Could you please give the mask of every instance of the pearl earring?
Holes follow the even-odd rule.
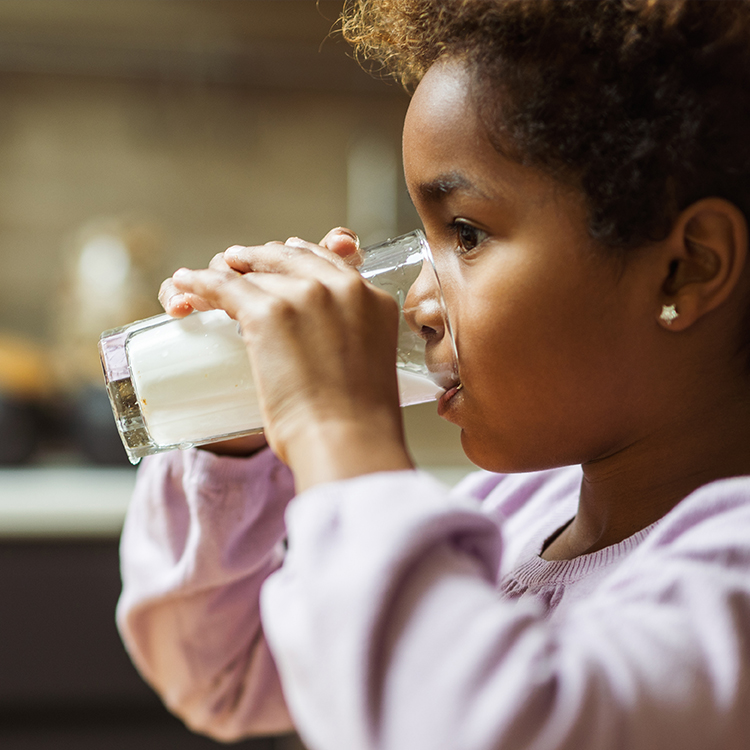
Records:
[[[662,308],[661,313],[659,317],[663,321],[669,326],[677,318],[679,314],[676,310],[675,304],[669,305],[664,304]]]

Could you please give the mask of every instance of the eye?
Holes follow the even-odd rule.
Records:
[[[482,243],[488,237],[488,233],[464,221],[459,220],[455,220],[450,225],[453,232],[455,233],[460,254],[469,253]]]

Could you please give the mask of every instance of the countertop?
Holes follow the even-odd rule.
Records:
[[[119,536],[127,506],[134,486],[136,472],[129,468],[63,467],[0,468],[0,537],[32,536]]]
[[[136,471],[130,468],[102,468],[83,466],[35,466],[26,468],[0,468],[0,538],[35,537],[111,537],[119,535],[135,481]],[[471,470],[464,466],[448,467],[422,467],[451,486]]]

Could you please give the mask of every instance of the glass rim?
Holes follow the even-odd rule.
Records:
[[[414,236],[418,241],[423,257],[428,260],[436,282],[439,295],[441,309],[444,319],[451,346],[457,373],[460,379],[460,362],[455,334],[451,321],[447,305],[445,299],[444,291],[432,250],[422,229],[418,228],[385,242],[396,242],[401,239],[411,236]],[[369,247],[376,247],[378,243]]]

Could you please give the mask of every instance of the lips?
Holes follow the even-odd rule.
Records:
[[[462,383],[458,383],[446,389],[438,401],[438,415],[443,416],[448,409],[451,401],[458,392],[462,390]]]

